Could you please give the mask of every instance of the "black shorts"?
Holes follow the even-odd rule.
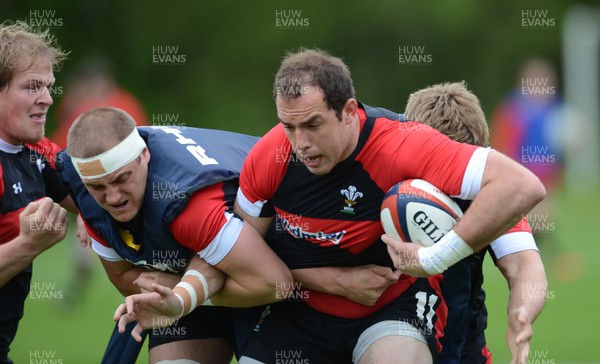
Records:
[[[227,339],[233,346],[234,342],[232,312],[232,308],[212,306],[200,306],[189,314],[181,318],[173,325],[167,327],[152,329],[148,330],[149,338],[149,349],[162,344],[185,340],[189,340],[213,338],[222,338]]]
[[[424,338],[432,354],[433,358],[437,358],[438,348],[436,324],[438,320],[438,310],[446,310],[442,299],[437,295],[426,279],[419,279],[401,295],[377,312],[364,318],[352,319],[338,317],[315,311],[302,301],[286,301],[266,306],[260,318],[252,327],[247,341],[241,351],[242,356],[266,363],[308,363],[312,364],[323,363],[352,363],[354,354],[356,362],[372,342],[384,336],[399,335],[406,336],[398,332],[407,326],[418,335]]]
[[[4,286],[0,287],[0,364],[8,364],[13,362],[8,356],[10,345],[14,339],[20,319],[22,318],[24,311],[24,303],[29,293],[32,274],[32,267],[30,264],[28,267],[9,280]]]
[[[487,346],[485,341],[485,337],[483,335],[475,340],[467,342],[464,347],[460,359],[460,363],[471,364],[492,364],[492,355]]]

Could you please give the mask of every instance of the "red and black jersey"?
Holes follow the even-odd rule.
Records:
[[[380,238],[383,233],[380,217],[380,206],[385,193],[397,182],[413,178],[428,180],[450,196],[463,196],[465,189],[476,178],[465,171],[478,147],[455,142],[430,127],[414,122],[400,122],[388,113],[377,113],[378,109],[360,105],[359,114],[361,131],[357,146],[351,155],[332,169],[330,173],[318,176],[310,173],[293,151],[281,124],[277,125],[260,140],[249,154],[242,171],[237,199],[241,208],[252,216],[272,216],[276,213],[278,220],[269,237],[269,242],[278,255],[292,268],[335,266],[357,266],[367,264],[392,265],[385,245]],[[310,291],[308,304],[315,309],[329,314],[351,318],[363,317],[376,311],[399,295],[416,280],[403,274],[398,283],[390,286],[373,307],[360,305],[342,297]]]
[[[10,241],[19,234],[19,222],[18,215],[28,203],[46,196],[51,197],[55,202],[59,202],[66,198],[68,193],[58,180],[55,168],[56,155],[60,148],[45,138],[38,143],[33,145],[14,146],[0,140],[0,228],[0,244]]]
[[[67,192],[58,181],[53,165],[59,148],[47,139],[43,140],[35,145],[23,145],[15,146],[0,140],[0,244],[6,243],[18,236],[20,231],[19,220],[19,213],[31,202],[47,195],[57,202],[61,201],[67,196]],[[19,321],[23,315],[24,302],[29,292],[32,272],[31,264],[0,288],[0,362],[8,360],[7,355],[9,347],[15,336]]]

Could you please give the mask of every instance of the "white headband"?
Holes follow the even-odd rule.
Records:
[[[72,162],[77,172],[82,179],[95,179],[103,177],[113,172],[131,162],[138,157],[146,146],[144,141],[139,134],[135,127],[131,134],[121,142],[112,148],[104,152],[93,157],[83,158],[71,157]]]

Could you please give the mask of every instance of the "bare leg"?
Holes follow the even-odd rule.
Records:
[[[163,360],[167,360],[189,359],[186,361],[181,361],[189,364],[195,362],[205,364],[229,364],[233,356],[233,347],[227,340],[214,338],[212,339],[202,339],[178,341],[160,345],[155,347],[150,350],[150,363],[155,364]]]

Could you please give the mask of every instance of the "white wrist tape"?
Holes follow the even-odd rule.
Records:
[[[419,260],[422,267],[430,275],[442,273],[451,266],[469,255],[473,254],[473,249],[457,234],[452,229],[437,243],[432,246],[419,249],[418,254]]]
[[[175,295],[179,301],[181,306],[181,310],[179,314],[178,315],[177,320],[179,320],[183,315],[184,311],[184,307],[185,307],[183,298],[178,294],[176,292]]]
[[[183,277],[189,276],[193,276],[199,279],[201,283],[203,288],[204,298],[204,302],[209,299],[209,293],[208,284],[206,279],[201,273],[196,270],[187,270]]]
[[[196,292],[194,288],[191,284],[182,281],[178,283],[175,287],[175,288],[179,287],[185,289],[190,297],[191,301],[190,303],[189,310],[184,314],[188,314],[196,308],[197,302],[197,297]]]

